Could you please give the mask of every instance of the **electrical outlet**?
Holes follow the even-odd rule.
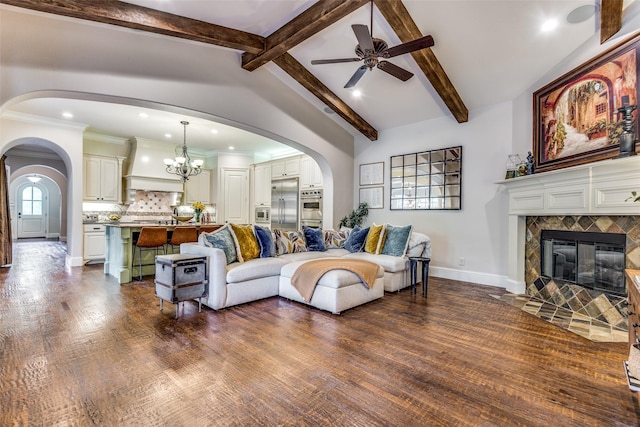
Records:
[[[459,260],[459,264],[460,266],[464,266],[465,264],[465,258],[463,257],[462,256]]]

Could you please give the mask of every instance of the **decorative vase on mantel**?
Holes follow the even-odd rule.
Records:
[[[196,223],[200,223],[201,222],[200,220],[202,212],[198,210],[196,210],[195,213],[195,221]]]

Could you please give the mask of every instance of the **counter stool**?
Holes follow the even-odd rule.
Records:
[[[172,233],[169,243],[171,245],[172,255],[174,252],[177,245],[179,250],[180,243],[197,242],[198,238],[197,229],[195,226],[182,226],[180,227],[175,227]]]
[[[204,232],[208,232],[208,233],[216,230],[222,227],[222,225],[203,225],[198,228],[197,236]]]
[[[430,258],[424,257],[409,257],[410,263],[411,281],[412,293],[416,292],[418,264],[421,264],[422,269],[421,273],[422,289],[423,296],[427,297],[428,289],[428,277]]]
[[[167,227],[142,227],[137,241],[134,246],[138,248],[139,260],[139,276],[138,280],[142,281],[142,254],[143,250],[155,249],[156,255],[161,247],[163,254],[166,254],[165,246],[167,243]],[[154,260],[154,266],[155,264],[155,258]]]

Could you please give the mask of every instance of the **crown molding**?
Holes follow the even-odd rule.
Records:
[[[90,140],[94,141],[107,143],[119,145],[125,145],[129,138],[116,137],[108,135],[95,133],[91,132],[84,132],[84,140]]]
[[[56,127],[83,131],[89,127],[89,125],[65,120],[53,119],[35,115],[11,111],[7,111],[0,115],[4,119],[18,121],[32,124],[36,124]]]

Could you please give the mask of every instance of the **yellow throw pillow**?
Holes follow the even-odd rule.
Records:
[[[259,257],[260,253],[260,249],[259,244],[254,234],[253,228],[250,224],[245,226],[234,224],[230,224],[233,231],[234,239],[236,247],[238,261],[243,262]]]
[[[385,235],[384,230],[384,225],[378,225],[373,224],[370,228],[369,232],[366,239],[364,250],[365,252],[373,254],[379,254],[382,246],[381,241],[383,245]]]

